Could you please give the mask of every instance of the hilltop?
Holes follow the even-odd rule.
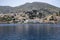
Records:
[[[47,3],[39,2],[34,2],[30,3],[26,3],[22,5],[14,7],[6,6],[0,6],[0,13],[19,13],[24,11],[37,10],[43,9],[42,11],[46,12],[50,11],[48,12],[52,12],[51,13],[60,11],[60,8],[54,6]],[[45,11],[43,10],[47,10],[48,11]]]

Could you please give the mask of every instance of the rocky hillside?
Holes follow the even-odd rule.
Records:
[[[38,2],[33,2],[31,3],[26,3],[26,4],[15,7],[4,6],[0,6],[0,13],[18,13],[22,11],[22,12],[25,11],[29,11],[35,9],[35,10],[39,10],[39,11],[42,10],[40,11],[44,11],[45,14],[46,12],[49,13],[58,12],[60,9],[60,8],[54,6],[46,3]]]

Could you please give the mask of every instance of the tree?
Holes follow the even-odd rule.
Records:
[[[56,16],[59,16],[58,12],[57,14],[56,12]]]
[[[42,18],[42,15],[44,14],[40,13],[37,15],[37,17]]]
[[[60,15],[60,10],[59,12],[59,17]]]
[[[12,19],[13,18],[8,16],[4,15],[6,16],[0,17],[0,21],[11,21]]]

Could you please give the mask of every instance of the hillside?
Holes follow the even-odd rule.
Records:
[[[52,5],[46,3],[38,2],[34,2],[32,3],[27,3],[23,5],[16,7],[17,9],[28,10],[37,9],[37,10],[42,8],[45,9],[45,8],[49,9],[49,8],[58,10],[60,9]]]
[[[18,13],[22,11],[22,12],[25,11],[34,10],[32,9],[38,10],[42,9],[42,11],[46,12],[48,12],[43,10],[48,10],[50,12],[58,12],[60,9],[60,8],[56,7],[46,3],[38,2],[33,2],[31,3],[26,3],[23,5],[22,5],[15,7],[4,6],[0,6],[0,13]]]

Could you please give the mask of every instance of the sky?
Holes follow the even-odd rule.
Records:
[[[28,2],[30,3],[35,2],[42,2],[47,3],[53,5],[57,7],[60,7],[60,0],[0,0],[0,6],[12,6],[13,7],[22,5]]]

